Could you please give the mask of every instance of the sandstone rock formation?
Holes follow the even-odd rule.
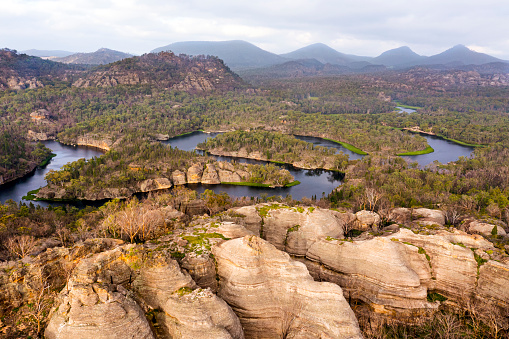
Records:
[[[443,211],[439,210],[435,210],[424,208],[412,209],[412,216],[417,223],[424,225],[436,225],[443,226],[445,223],[445,216]]]
[[[305,257],[313,263],[308,263],[308,267],[315,278],[320,280],[333,282],[340,285],[348,298],[360,300],[366,303],[377,312],[397,316],[404,315],[410,317],[417,316],[427,309],[435,310],[439,305],[427,302],[427,290],[432,278],[429,265],[424,254],[421,254],[416,246],[409,245],[386,238],[375,238],[371,240],[350,242],[338,240],[322,240],[312,245]]]
[[[47,133],[41,132],[37,132],[30,130],[29,129],[27,136],[28,139],[34,141],[44,141],[54,139],[51,137],[49,137]]]
[[[154,179],[148,179],[140,183],[140,188],[141,192],[146,192],[160,190],[164,189],[168,189],[172,187],[172,184],[169,179],[165,178],[156,178]]]
[[[365,231],[369,229],[377,229],[380,224],[381,220],[380,216],[375,212],[363,210],[358,212],[355,215],[356,219],[354,223],[354,229]]]
[[[481,234],[485,236],[498,235],[503,236],[507,235],[506,231],[500,226],[477,221],[476,221],[469,223],[468,227],[469,233],[476,234]]]
[[[175,185],[182,185],[186,184],[187,180],[186,179],[185,173],[179,170],[177,170],[172,173],[172,178],[174,186]]]
[[[107,137],[89,134],[77,137],[76,144],[79,145],[93,147],[100,149],[104,151],[109,151],[113,145],[113,141],[109,138]]]
[[[209,163],[210,164],[207,164],[202,176],[201,181],[202,184],[220,184],[221,182],[219,178],[219,176],[215,166],[214,165]]]
[[[266,204],[258,207],[259,214],[263,217],[263,228],[262,237],[281,250],[284,250],[293,255],[304,256],[311,245],[318,240],[325,237],[342,238],[344,234],[344,225],[331,211],[313,207],[307,208],[298,206],[294,207],[290,207],[282,204]]]
[[[200,164],[195,164],[188,168],[187,173],[187,182],[191,184],[196,183],[200,183],[203,172],[203,166]]]
[[[481,237],[456,230],[446,231],[438,231],[430,235],[428,231],[412,231],[401,227],[399,231],[386,237],[376,237],[369,240],[349,241],[330,239],[323,239],[314,243],[307,252],[305,262],[315,279],[334,282],[340,285],[348,298],[365,302],[376,313],[409,320],[418,315],[433,312],[439,304],[426,301],[430,293],[438,293],[458,303],[463,303],[467,300],[489,300],[493,307],[502,311],[509,301],[509,287],[502,287],[501,281],[509,278],[509,260],[506,255],[495,249],[492,244]],[[499,282],[490,287],[489,279]]]
[[[167,250],[133,245],[127,245],[81,260],[58,299],[58,306],[53,311],[45,333],[47,338],[68,338],[77,336],[81,338],[151,338],[155,337],[144,314],[153,310],[158,324],[157,337],[168,338],[244,338],[240,322],[228,305],[209,290],[198,289],[195,283],[187,273],[183,272]],[[132,292],[127,289],[132,286]]]
[[[229,304],[238,315],[247,338],[276,338],[281,337],[304,338],[362,338],[355,316],[344,298],[340,287],[334,284],[314,282],[304,265],[291,259],[287,254],[278,250],[271,244],[255,236],[247,236],[218,244],[212,251],[216,259],[219,279],[219,295]]]

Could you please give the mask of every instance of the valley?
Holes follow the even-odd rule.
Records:
[[[439,337],[445,320],[463,337],[504,338],[508,333],[509,287],[509,74],[504,61],[459,46],[427,58],[403,47],[372,58],[340,53],[320,43],[278,56],[241,41],[178,43],[138,56],[118,54],[106,49],[78,57],[59,53],[68,63],[45,60],[6,49],[0,51],[0,331],[4,337],[89,338],[125,337],[148,338],[364,338]]]

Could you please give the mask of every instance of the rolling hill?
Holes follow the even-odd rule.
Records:
[[[370,61],[374,64],[379,64],[391,67],[400,67],[408,65],[416,65],[426,60],[426,57],[419,55],[406,46],[403,46],[398,48],[389,50],[374,58]]]
[[[194,55],[207,55],[216,56],[224,61],[227,66],[234,70],[248,69],[265,67],[286,62],[288,60],[278,55],[264,50],[248,42],[239,40],[231,41],[196,41],[178,42],[152,50],[151,53],[155,53],[163,51],[171,51],[177,55],[181,54]]]
[[[77,64],[100,65],[107,64],[111,63],[128,58],[132,57],[133,55],[109,49],[105,48],[101,48],[95,52],[89,53],[78,53],[59,58],[54,58],[51,60],[68,64]]]
[[[128,58],[117,62],[97,67],[82,76],[73,83],[73,87],[113,87],[119,85],[138,85],[149,84],[164,88],[193,92],[198,92],[214,90],[230,90],[244,86],[243,81],[225,65],[222,60],[215,57],[207,57],[203,56],[191,57],[183,55],[179,56],[169,52],[147,54],[137,57]]]

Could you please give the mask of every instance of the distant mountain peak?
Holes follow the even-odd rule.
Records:
[[[407,46],[402,46],[397,48],[386,51],[381,54],[377,57],[372,60],[373,63],[382,64],[388,66],[396,67],[402,65],[410,65],[421,62],[425,57],[419,55],[412,50]]]
[[[55,61],[72,64],[87,64],[94,65],[107,64],[128,58],[132,57],[133,55],[109,49],[105,48],[101,48],[95,52],[89,53],[78,53],[70,55],[65,57],[52,59]]]
[[[486,54],[474,51],[465,46],[461,44],[459,44],[439,54],[429,57],[425,64],[460,64],[467,65],[472,64],[477,65],[495,62],[499,62],[503,61],[499,59]]]
[[[288,60],[270,52],[264,50],[246,41],[240,40],[232,40],[228,41],[190,41],[176,42],[169,45],[154,49],[150,53],[155,53],[163,51],[171,51],[178,55],[180,54],[195,55],[211,55],[216,56],[223,60],[229,67],[235,70],[254,68],[261,67],[265,67],[284,62]]]

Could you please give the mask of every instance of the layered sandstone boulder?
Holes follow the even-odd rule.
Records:
[[[87,338],[153,338],[154,336],[145,316],[146,312],[154,312],[158,330],[157,336],[165,338],[244,338],[240,322],[229,306],[210,291],[199,288],[188,273],[183,272],[168,250],[141,246],[127,245],[83,259],[79,263],[61,294],[52,315],[45,333],[47,338],[68,338],[72,337]]]
[[[427,300],[430,294],[438,293],[459,304],[474,300],[481,300],[485,305],[488,301],[495,310],[503,311],[509,303],[509,284],[505,283],[509,278],[509,259],[503,251],[497,249],[480,235],[471,235],[458,230],[439,230],[430,235],[427,229],[420,232],[402,228],[397,232],[385,237],[376,237],[369,240],[347,241],[328,238],[315,242],[309,249],[304,260],[314,279],[333,282],[340,285],[348,298],[362,301],[368,304],[370,310],[403,320],[410,320],[417,316],[437,310],[438,302],[432,303]]]
[[[69,286],[69,291],[63,298],[58,308],[54,313],[45,331],[45,337],[49,339],[80,338],[86,339],[115,338],[155,338],[146,319],[143,311],[127,293],[118,292],[107,285],[101,284],[83,285],[76,281]]]
[[[307,208],[298,206],[294,207],[290,207],[282,204],[271,204],[258,207],[259,212],[263,217],[263,237],[277,248],[297,256],[305,256],[308,249],[312,244],[320,239],[327,237],[338,238],[343,238],[344,234],[344,225],[331,211],[312,207]]]
[[[244,226],[247,229],[252,232],[256,235],[260,235],[262,220],[261,216],[260,216],[256,206],[250,205],[251,206],[246,206],[230,210],[231,213],[232,211],[235,215],[239,215],[238,222]]]
[[[370,240],[349,242],[340,240],[324,239],[312,245],[305,257],[312,262],[307,264],[313,276],[317,279],[336,283],[342,287],[347,297],[353,299],[361,300],[380,313],[394,315],[404,309],[407,316],[416,316],[427,310],[435,310],[439,305],[427,302],[427,288],[431,283],[432,276],[430,267],[424,253],[420,253],[418,247],[386,238],[375,238]]]
[[[216,260],[219,279],[219,295],[230,305],[239,317],[247,338],[276,338],[281,337],[304,338],[362,338],[355,316],[343,296],[341,288],[335,284],[314,282],[303,264],[293,260],[286,254],[267,242],[255,236],[247,236],[222,243],[212,248]]]
[[[168,189],[172,187],[172,184],[169,179],[165,178],[156,178],[154,179],[148,179],[142,182],[141,181],[140,188],[141,192],[146,192],[159,190]]]
[[[375,212],[363,210],[358,212],[355,215],[356,219],[353,224],[355,229],[362,231],[365,231],[371,229],[376,229],[379,227],[381,220],[380,216]]]
[[[218,168],[217,170],[220,182],[241,182],[242,180],[239,174],[237,173],[236,172],[234,167],[232,163],[226,162],[218,162]]]
[[[221,182],[215,166],[212,164],[207,164],[202,176],[201,181],[202,184],[220,184]]]
[[[203,172],[203,166],[200,164],[195,164],[188,168],[187,173],[187,183],[193,184],[194,183],[200,183]]]
[[[183,185],[187,183],[186,177],[185,173],[179,170],[175,170],[172,174],[172,180],[174,185]]]
[[[481,234],[488,237],[494,235],[506,236],[507,234],[505,230],[501,226],[477,221],[472,221],[468,226],[469,233],[476,234]]]
[[[430,209],[424,208],[412,209],[412,217],[417,223],[425,226],[436,225],[443,226],[445,223],[445,215],[443,211],[439,210]]]

